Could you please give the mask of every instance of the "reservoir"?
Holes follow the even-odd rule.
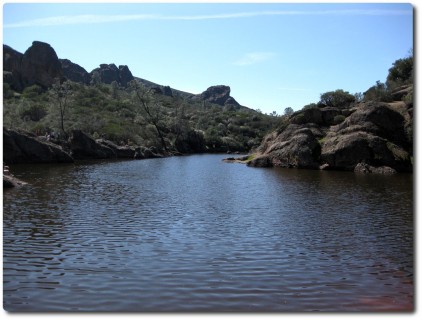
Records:
[[[192,311],[239,312],[262,311],[274,312],[311,311],[412,311],[414,307],[414,235],[413,176],[409,174],[383,175],[362,175],[346,172],[268,168],[252,168],[239,164],[221,162],[226,155],[195,155],[189,156],[130,161],[82,162],[76,164],[11,166],[12,173],[29,185],[3,191],[3,308],[8,311]]]

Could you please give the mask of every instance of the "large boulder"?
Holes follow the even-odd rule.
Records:
[[[332,135],[323,140],[321,153],[321,162],[328,165],[330,169],[350,170],[354,170],[357,164],[362,162],[376,167],[383,166],[387,166],[399,171],[412,171],[412,166],[410,156],[408,152],[401,147],[383,138],[367,132],[359,131],[346,134]]]
[[[400,110],[396,108],[392,108],[389,103],[372,102],[359,104],[355,112],[349,116],[346,120],[337,127],[331,129],[338,134],[336,135],[348,134],[352,132],[363,131],[386,139],[394,143],[407,149],[413,144],[412,136],[407,133],[406,126],[406,122],[412,122],[412,119],[407,115],[406,117],[406,110]]]
[[[315,169],[319,168],[320,145],[317,139],[319,135],[315,129],[303,125],[291,124],[278,135],[270,135],[270,137],[264,140],[267,146],[261,149],[262,154],[258,157],[255,158],[248,163],[249,166],[270,166],[294,168],[304,168]]]
[[[21,67],[22,82],[24,87],[30,86],[36,84],[44,88],[48,88],[59,79],[62,79],[63,73],[60,62],[55,51],[49,44],[38,41],[34,41],[31,47],[27,49],[22,58]]]
[[[27,132],[14,130],[3,128],[3,161],[7,164],[30,163],[50,163],[59,162],[68,163],[73,162],[73,158],[59,146],[49,142],[41,140]]]
[[[69,142],[72,157],[79,160],[84,159],[100,159],[117,158],[116,153],[109,147],[98,143],[93,139],[84,133],[80,130],[73,130],[70,135]]]

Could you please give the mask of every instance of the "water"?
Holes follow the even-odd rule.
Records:
[[[4,191],[3,229],[4,307],[7,311],[321,311],[413,311],[414,287],[413,264],[413,184],[411,175],[382,176],[306,170],[249,168],[239,164],[228,164],[221,161],[224,155],[199,155],[194,156],[134,161],[83,163],[76,165],[41,165],[12,167],[13,173],[30,184],[24,187]]]

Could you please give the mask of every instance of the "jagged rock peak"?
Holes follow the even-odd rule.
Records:
[[[111,84],[114,80],[120,85],[126,87],[129,82],[134,79],[133,75],[129,69],[126,65],[120,65],[118,69],[115,64],[100,64],[100,67],[95,69],[90,73],[95,82],[95,77],[100,78],[97,80],[107,84]]]

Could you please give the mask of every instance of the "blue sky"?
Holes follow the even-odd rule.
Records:
[[[181,4],[145,3],[114,4],[108,3],[87,4],[81,3],[59,4],[10,3],[3,6],[3,43],[23,53],[34,40],[50,43],[60,58],[66,58],[82,66],[89,72],[102,63],[114,63],[118,65],[128,65],[134,75],[157,83],[193,93],[199,93],[212,85],[224,84],[230,86],[232,95],[240,104],[269,113],[276,110],[281,115],[287,106],[297,110],[307,104],[318,101],[321,93],[341,88],[352,93],[365,91],[378,80],[384,82],[389,69],[394,61],[407,56],[413,47],[413,8],[411,4],[373,3],[338,4],[236,3]]]

